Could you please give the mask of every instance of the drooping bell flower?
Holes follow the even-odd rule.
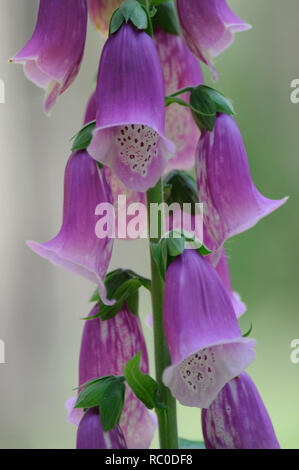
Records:
[[[172,365],[164,370],[163,381],[170,389],[173,395],[182,405],[205,408],[209,406],[226,383],[239,374],[252,362],[255,356],[254,348],[255,344],[254,340],[242,337],[235,313],[226,291],[217,273],[210,263],[195,250],[186,250],[170,264],[166,274],[164,300],[164,326],[166,338],[172,361]]]
[[[216,265],[222,253],[222,246],[226,239],[243,232],[254,226],[258,221],[278,208],[286,202],[287,198],[276,200],[267,199],[257,190],[251,178],[246,152],[239,129],[234,119],[230,115],[222,114],[217,116],[213,132],[204,131],[199,141],[196,156],[196,168],[199,199],[204,205],[204,244],[207,237],[207,245],[213,252],[213,263]]]
[[[177,0],[177,8],[182,31],[186,41],[192,53],[211,68],[215,79],[217,75],[213,65],[213,59],[230,46],[234,42],[234,33],[245,31],[252,27],[244,22],[228,7],[226,0]]]
[[[104,171],[112,193],[114,208],[114,217],[116,230],[115,234],[115,238],[128,240],[132,239],[128,235],[128,228],[131,221],[135,215],[135,211],[132,215],[128,214],[128,207],[134,208],[133,204],[141,204],[146,205],[146,200],[145,193],[135,191],[126,187],[116,175],[109,167],[105,166]],[[96,92],[94,92],[89,99],[85,115],[84,122],[85,124],[96,119]],[[147,220],[146,211],[143,215],[143,220],[142,225],[145,225]]]
[[[91,20],[98,31],[99,30],[104,36],[108,35],[110,20],[113,13],[121,4],[123,0],[87,0],[88,8]]]
[[[141,350],[141,369],[143,373],[148,373],[149,369],[148,358],[144,339],[138,317],[132,314],[124,304],[123,308],[114,318],[103,321],[99,318],[86,321],[82,338],[79,365],[79,385],[83,384],[95,378],[108,375],[123,375],[124,368],[125,364]],[[156,426],[155,419],[142,402],[139,401],[131,390],[127,387],[124,409],[119,424],[124,435],[128,448],[149,448]],[[96,305],[91,312],[89,316],[93,316],[99,311]],[[73,422],[75,421],[73,417],[69,415],[69,420]]]
[[[97,408],[90,408],[84,415],[79,425],[77,433],[76,448],[79,449],[127,449],[126,443],[122,432],[119,425],[107,433],[103,432],[100,420],[99,412]]]
[[[27,77],[37,85],[46,90],[45,111],[48,112],[55,102],[58,96],[62,94],[71,84],[78,74],[84,51],[87,27],[87,9],[86,0],[40,0],[39,11],[35,30],[31,38],[21,51],[14,56],[10,61],[24,64],[24,70]]]
[[[169,158],[174,151],[174,146],[165,136],[164,130],[165,124],[165,111],[163,77],[158,55],[153,41],[147,33],[137,30],[131,23],[123,25],[117,32],[109,37],[103,49],[100,62],[97,87],[97,105],[96,128],[88,151],[92,157],[110,168],[128,188],[143,192],[155,185],[165,168]]]
[[[72,154],[69,159],[65,170],[63,219],[62,226],[57,236],[48,242],[40,243],[32,241],[28,242],[28,246],[35,252],[55,264],[82,276],[97,284],[103,301],[109,303],[106,298],[106,290],[104,284],[104,280],[110,261],[113,245],[113,239],[108,237],[102,238],[97,237],[95,231],[97,220],[95,209],[99,203],[112,203],[111,191],[103,171],[99,169],[97,163],[90,157],[86,151],[80,151]]]
[[[273,426],[267,411],[258,391],[254,383],[247,373],[244,372],[226,384],[220,392],[209,408],[202,411],[202,426],[206,449],[279,449],[280,447],[274,431]]]
[[[197,86],[203,83],[203,79],[199,63],[195,57],[191,54],[182,37],[167,33],[159,29],[155,30],[154,38],[161,64],[164,78],[165,94],[169,95],[182,88]],[[177,104],[171,104],[166,111],[166,136],[176,145],[176,154],[169,160],[166,171],[174,169],[191,169],[194,165],[194,156],[200,132],[194,121],[189,108],[181,106]],[[189,93],[180,95],[181,99],[189,102]]]

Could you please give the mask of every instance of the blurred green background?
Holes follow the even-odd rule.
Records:
[[[26,239],[47,240],[56,234],[61,218],[63,174],[70,147],[70,137],[80,128],[83,110],[90,93],[102,43],[90,26],[85,57],[80,74],[73,86],[60,98],[49,120],[42,112],[43,92],[29,82],[19,66],[8,65],[7,60],[29,39],[35,23],[38,1],[1,0],[0,31],[0,77],[6,84],[6,105],[0,105],[0,148],[1,260],[0,335],[6,346],[6,364],[0,364],[0,448],[73,448],[75,441],[75,428],[67,422],[64,404],[77,382],[77,363],[83,322],[79,319],[89,312],[88,298],[94,287],[86,281],[52,266],[32,253],[25,246]],[[299,336],[298,252],[296,248],[299,230],[298,214],[299,176],[298,143],[299,106],[290,102],[291,81],[299,77],[298,49],[299,33],[298,29],[299,3],[295,0],[271,0],[252,0],[248,2],[233,0],[228,2],[234,11],[253,26],[253,30],[237,35],[234,45],[215,61],[220,80],[215,86],[233,100],[246,146],[253,179],[261,192],[272,199],[290,195],[287,205],[263,220],[255,228],[227,242],[233,288],[241,294],[249,309],[240,322],[245,332],[253,321],[253,335],[257,340],[257,360],[248,370],[260,391],[271,417],[282,448],[299,448],[299,365],[292,364],[290,342]],[[111,267],[128,266],[145,275],[149,274],[146,242],[141,241],[134,243],[116,243]],[[200,410],[179,407],[180,436],[200,440]],[[151,310],[148,295],[142,292],[140,309],[143,321]],[[152,356],[152,340],[149,328],[144,326],[149,349]],[[204,70],[206,80],[210,84],[209,72]]]

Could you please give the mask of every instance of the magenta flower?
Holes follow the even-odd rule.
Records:
[[[127,214],[126,221],[123,221],[121,217],[119,217],[121,211],[126,211],[126,207],[124,207],[124,197],[126,198],[125,201],[127,207],[132,204],[141,203],[145,205],[146,201],[145,193],[135,191],[126,187],[109,167],[105,166],[104,168],[104,172],[112,192],[115,214],[115,227],[117,227],[116,238],[130,240],[130,237],[120,236],[118,228],[121,228],[121,232],[126,233],[128,225],[132,219],[134,215]],[[84,122],[85,124],[96,119],[96,91],[90,97],[86,110]],[[147,221],[146,212],[141,224],[145,225]]]
[[[212,262],[216,265],[222,253],[223,243],[229,238],[253,227],[258,221],[284,204],[288,198],[277,200],[271,200],[266,198],[257,190],[251,178],[246,152],[238,126],[232,117],[228,115],[222,114],[217,117],[215,126],[212,132],[205,131],[200,138],[196,155],[196,168],[199,199],[204,205],[204,241],[210,249],[215,251]]]
[[[217,75],[213,65],[213,59],[230,46],[234,42],[234,33],[249,30],[251,26],[243,22],[228,6],[225,0],[177,0],[177,8],[182,31],[185,39],[191,52],[211,68],[215,79]]]
[[[203,83],[203,79],[199,63],[189,51],[182,37],[167,33],[161,30],[156,30],[154,38],[161,64],[164,77],[165,94],[169,95],[182,88],[196,86]],[[172,104],[167,108],[166,115],[166,136],[176,145],[176,154],[169,160],[166,171],[174,169],[189,169],[194,166],[194,156],[200,132],[194,121],[189,108],[181,106],[177,104]],[[189,102],[189,92],[179,97]]]
[[[172,365],[164,370],[163,381],[170,389],[174,397],[178,399],[182,405],[206,408],[210,405],[224,385],[234,377],[242,372],[253,360],[255,356],[254,348],[255,344],[254,339],[242,338],[234,310],[223,285],[213,267],[196,250],[186,250],[171,263],[166,273],[164,300],[164,325],[165,333],[172,360]]]
[[[112,252],[113,242],[112,238],[97,238],[95,228],[97,220],[95,213],[96,206],[102,202],[112,203],[111,191],[105,177],[104,171],[99,169],[96,162],[84,150],[72,154],[66,166],[64,182],[64,196],[63,221],[61,229],[56,237],[46,243],[28,242],[28,246],[35,252],[55,264],[82,276],[97,284],[103,301],[109,303],[106,298],[106,290],[104,284],[104,280],[109,264]]]
[[[254,383],[247,373],[243,372],[240,376],[235,378],[227,383],[207,410],[202,410],[202,425],[205,443],[207,449],[280,449],[269,415]]]
[[[22,50],[11,59],[12,62],[23,63],[25,73],[30,80],[40,87],[46,89],[45,110],[47,113],[55,102],[58,96],[62,94],[71,84],[78,74],[84,51],[87,26],[87,11],[86,0],[40,0],[39,12],[37,22],[34,33],[29,41]]]
[[[110,20],[113,13],[121,4],[123,0],[87,0],[88,8],[91,19],[94,25],[104,36],[108,35]]]
[[[114,318],[103,321],[99,318],[86,321],[82,339],[80,355],[79,370],[79,384],[83,384],[95,378],[108,375],[123,375],[124,365],[141,350],[142,351],[141,362],[141,369],[144,373],[148,373],[149,369],[146,347],[139,320],[136,316],[129,312],[125,304],[123,308]],[[139,401],[131,390],[127,388],[126,393],[125,406],[119,423],[127,444],[128,448],[149,448],[156,426],[155,418],[148,410],[143,403]],[[71,422],[76,422],[73,413],[77,414],[75,409],[68,418]],[[99,311],[96,305],[90,314],[91,317]]]
[[[76,447],[78,449],[127,449],[126,443],[122,432],[118,424],[113,430],[112,430],[107,433],[103,432],[100,420],[99,412],[97,408],[90,408],[84,415],[78,427]]]
[[[104,47],[101,58],[98,77],[97,92],[97,106],[96,129],[88,151],[92,157],[111,168],[122,182],[129,188],[142,192],[155,185],[165,168],[168,160],[174,150],[174,145],[164,136],[165,116],[163,77],[157,52],[153,41],[147,33],[137,30],[130,24],[124,24],[117,32],[109,37]]]

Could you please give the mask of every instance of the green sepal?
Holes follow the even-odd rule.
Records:
[[[71,149],[72,151],[81,150],[85,150],[90,144],[93,136],[93,132],[96,126],[96,121],[94,120],[85,125],[73,138],[74,142]]]
[[[252,321],[250,327],[247,332],[242,335],[242,337],[247,338],[245,337],[249,337],[253,329],[253,324]]]
[[[128,23],[129,21],[139,30],[144,31],[152,37],[153,35],[153,31],[151,19],[149,13],[143,4],[135,0],[125,0],[121,5],[113,14],[111,18],[109,29],[109,36],[116,33],[124,23]]]
[[[202,256],[206,256],[212,253],[212,251],[192,234],[184,230],[173,230],[167,234],[167,238],[163,238],[157,243],[152,242],[151,245],[152,255],[159,269],[160,275],[163,280],[165,280],[166,273],[169,266],[175,259],[176,257],[180,255],[184,252],[186,243],[194,243],[194,249]]]
[[[101,422],[104,432],[107,432],[114,428],[119,421],[123,410],[125,397],[125,390],[124,377],[108,376],[95,381],[94,381],[86,386],[80,393],[76,402],[75,408],[83,408],[84,410],[95,407],[99,407],[100,417]]]
[[[205,130],[212,131],[214,127],[217,113],[229,114],[230,115],[234,114],[234,110],[231,102],[223,94],[216,90],[205,85],[200,85],[191,91],[190,98],[190,105],[193,117],[200,130]]]
[[[158,385],[156,381],[148,375],[143,373],[140,369],[141,351],[139,351],[133,358],[126,363],[124,370],[124,374],[126,381],[138,399],[149,409],[164,409],[167,407],[165,405],[160,403],[158,399]]]
[[[107,292],[107,298],[116,302],[112,305],[107,305],[102,302],[98,290],[94,292],[90,300],[92,302],[98,302],[99,306],[99,310],[97,314],[83,318],[85,320],[91,320],[99,317],[103,320],[111,319],[121,310],[125,302],[126,302],[129,309],[133,314],[138,315],[138,291],[140,287],[144,287],[149,290],[151,290],[151,281],[148,279],[135,273],[134,271],[130,270],[117,269],[106,276],[105,280],[105,284]]]
[[[195,88],[194,88],[190,95],[190,104],[194,120],[201,131],[205,129],[212,131],[214,127],[216,119],[216,106],[213,100],[207,92],[200,86]]]
[[[206,448],[204,442],[200,441],[192,441],[187,439],[181,438],[179,438],[179,449],[204,449]]]
[[[201,85],[201,86],[214,102],[216,109],[217,112],[219,113],[232,115],[236,113],[235,112],[232,104],[230,100],[227,98],[220,92],[206,85]]]
[[[152,3],[152,5],[158,7],[153,19],[153,25],[154,29],[158,28],[166,32],[166,33],[179,36],[180,34],[180,27],[178,18],[176,10],[173,1],[165,1],[158,4]]]

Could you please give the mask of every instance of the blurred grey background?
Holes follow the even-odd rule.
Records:
[[[8,59],[21,49],[32,34],[39,2],[32,0],[0,0],[0,79],[4,80],[6,89],[6,104],[0,104],[0,149],[1,167],[0,178],[1,256],[0,337],[6,344],[6,364],[0,364],[0,448],[73,448],[75,441],[75,428],[66,421],[65,400],[73,394],[72,389],[77,383],[77,363],[83,322],[79,319],[89,312],[88,299],[94,287],[85,280],[51,265],[31,252],[25,245],[27,238],[45,242],[57,233],[61,222],[64,168],[70,151],[70,139],[80,127],[85,105],[92,90],[92,82],[97,68],[102,41],[90,25],[85,55],[80,74],[73,85],[57,102],[50,119],[43,114],[43,92],[26,79],[21,66],[8,64]],[[221,79],[215,86],[232,98],[238,113],[237,117],[247,149],[253,178],[258,188],[268,197],[279,198],[289,194],[290,199],[287,205],[261,222],[253,229],[227,242],[233,287],[240,292],[249,309],[240,324],[245,332],[253,321],[253,335],[258,340],[257,359],[249,370],[259,389],[269,411],[282,447],[299,448],[298,416],[299,365],[290,363],[291,341],[299,336],[298,279],[298,145],[299,106],[290,103],[290,82],[299,76],[298,48],[299,34],[298,26],[299,2],[294,0],[272,0],[253,0],[249,2],[233,0],[228,2],[242,18],[253,25],[253,30],[238,35],[234,45],[215,62]],[[145,275],[149,274],[146,241],[116,243],[111,267],[128,266]],[[179,407],[180,436],[192,439],[200,439],[200,410]],[[148,295],[143,293],[141,310],[143,320],[151,310]],[[152,349],[151,331],[145,326],[150,353]],[[209,75],[205,70],[206,81],[211,84]]]

